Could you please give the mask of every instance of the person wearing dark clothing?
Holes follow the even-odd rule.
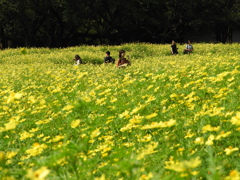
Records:
[[[174,55],[178,54],[178,49],[174,40],[172,40],[171,50],[171,54]]]
[[[115,63],[115,59],[110,56],[110,51],[107,51],[106,53],[106,57],[104,59],[104,63]]]
[[[125,51],[124,50],[120,50],[119,53],[119,57],[118,61],[116,65],[118,67],[125,67],[131,65],[131,63],[129,60],[128,61],[129,57],[128,58],[127,60],[125,57]]]

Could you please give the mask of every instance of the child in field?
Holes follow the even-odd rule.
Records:
[[[193,45],[192,47],[191,42],[189,39],[188,42],[185,49],[184,48],[183,54],[189,54],[193,52]]]
[[[178,54],[178,50],[176,49],[178,49],[174,40],[172,40],[171,50],[171,54],[174,55]]]
[[[131,63],[131,62],[125,58],[125,51],[124,50],[120,50],[119,53],[119,57],[118,61],[116,65],[118,67],[125,67],[132,64]],[[128,58],[129,60],[129,57]]]
[[[82,60],[79,55],[75,55],[75,58],[73,59],[75,62],[74,66],[75,65],[83,64],[82,61]]]
[[[104,59],[104,63],[115,63],[115,59],[110,56],[110,51],[106,51],[106,57]]]

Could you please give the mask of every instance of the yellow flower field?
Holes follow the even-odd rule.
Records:
[[[218,179],[235,180],[240,179],[240,141],[240,44],[193,44],[195,51],[189,55],[183,55],[184,45],[179,45],[179,54],[174,56],[170,55],[170,45],[146,44],[125,44],[117,46],[83,46],[58,49],[38,48],[30,48],[8,49],[0,51],[0,69],[1,73],[0,86],[0,179],[4,180],[25,179],[41,180],[46,179],[64,179],[127,180],[131,179],[142,180],[177,179]],[[130,56],[132,65],[125,68],[118,68],[113,64],[102,64],[105,55],[105,51],[109,50],[114,58],[118,59],[118,52],[122,49],[126,50],[126,54]],[[72,60],[75,54],[79,54],[85,63],[75,67]]]

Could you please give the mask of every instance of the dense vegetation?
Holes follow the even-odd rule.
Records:
[[[239,100],[240,96],[240,49],[238,44],[227,45],[219,44],[193,44],[195,49],[194,53],[190,55],[180,55],[170,56],[170,45],[136,44],[124,44],[117,46],[83,46],[60,49],[36,48],[7,49],[0,52],[1,61],[0,102],[0,179],[4,180],[15,179],[86,179],[105,180],[120,179],[124,180],[133,179],[145,180],[174,179],[240,179],[239,148],[240,112]],[[132,66],[118,69],[114,64],[101,64],[106,50],[110,50],[113,57],[117,58],[117,52],[123,48],[131,58]],[[79,54],[86,64],[74,67],[72,60],[75,54]],[[180,52],[185,47],[178,45]]]
[[[113,0],[30,0],[0,0],[0,42],[4,48],[9,47],[64,47],[85,44],[97,45],[102,44],[116,44],[134,42],[169,43],[170,40],[174,39],[178,42],[182,43],[188,32],[214,34],[215,42],[231,42],[232,32],[233,29],[239,29],[240,11],[240,0],[201,0],[195,1],[173,0],[123,0],[119,1]]]

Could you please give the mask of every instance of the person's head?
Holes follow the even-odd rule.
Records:
[[[77,60],[81,59],[79,55],[75,55],[75,60]]]
[[[175,43],[175,41],[173,39],[172,42],[173,46]]]
[[[106,55],[109,56],[110,56],[110,51],[106,51]]]
[[[187,43],[190,44],[191,44],[191,41],[189,39]]]
[[[120,50],[119,53],[119,58],[123,58],[125,54],[125,51],[124,50]]]

